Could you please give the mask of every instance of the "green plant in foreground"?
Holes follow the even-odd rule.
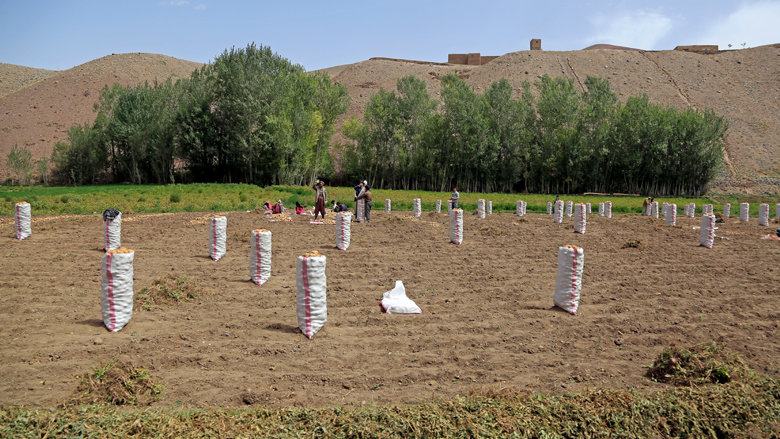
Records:
[[[106,403],[114,405],[147,405],[158,400],[158,397],[165,387],[156,381],[143,367],[137,367],[130,363],[111,358],[107,363],[94,369],[91,373],[87,373],[82,376],[76,391],[76,395],[65,403],[65,406],[85,404],[95,404]]]

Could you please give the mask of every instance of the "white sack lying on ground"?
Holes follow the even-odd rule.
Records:
[[[435,211],[436,213],[440,213],[441,211],[441,207],[442,203],[441,200],[437,200],[436,203]]]
[[[296,304],[298,327],[309,340],[322,328],[327,320],[327,308],[326,291],[327,287],[326,276],[326,257],[318,252],[314,251],[298,257],[296,283],[297,289]]]
[[[250,258],[250,263],[249,267],[250,275],[250,279],[259,286],[267,282],[271,275],[272,251],[272,235],[271,231],[263,229],[257,229],[251,231]]]
[[[23,240],[31,235],[31,205],[27,202],[21,202],[15,204],[15,235],[18,240]]]
[[[715,234],[715,216],[711,214],[702,214],[702,221],[700,233],[700,245],[704,246],[707,248],[711,249],[713,246]]]
[[[226,252],[226,230],[227,218],[223,216],[216,216],[211,218],[209,248],[211,258],[216,261],[223,257]]]
[[[122,220],[120,211],[113,219],[107,217],[104,221],[104,249],[105,251],[117,249],[121,247],[121,224]]]
[[[450,238],[451,242],[461,246],[463,239],[463,210],[459,208],[451,210],[450,215]]]
[[[666,224],[669,225],[676,226],[677,207],[676,204],[670,204],[667,206],[666,215]]]
[[[364,223],[365,221],[365,199],[358,199],[360,200],[356,200],[356,218],[359,223]]]
[[[584,252],[582,248],[574,246],[568,245],[563,247],[559,247],[558,262],[558,268],[556,286],[554,297],[554,304],[576,316],[581,292],[584,258]]]
[[[759,208],[758,225],[761,226],[768,226],[769,224],[769,205],[767,204],[760,204]]]
[[[584,234],[586,230],[587,212],[584,204],[575,204],[574,224],[574,228],[575,232],[579,233]]]
[[[389,314],[421,314],[422,312],[415,302],[407,297],[405,288],[401,280],[397,280],[395,287],[391,290],[383,294],[381,305],[385,312]]]
[[[417,198],[413,199],[413,213],[415,217],[420,217],[421,215],[421,199]]]
[[[387,213],[391,212],[391,201],[390,199],[386,199],[385,202],[385,212]]]
[[[338,249],[346,251],[350,245],[351,229],[351,212],[338,212],[335,225],[336,229],[336,245]]]
[[[741,203],[740,206],[740,221],[743,222],[748,222],[749,220],[749,203]]]
[[[132,318],[133,306],[133,268],[134,250],[120,248],[109,250],[103,257],[102,261],[101,304],[101,311],[104,324],[110,332],[116,332],[122,329]]]
[[[478,203],[477,214],[478,218],[483,219],[485,218],[485,200],[483,199],[478,199]]]

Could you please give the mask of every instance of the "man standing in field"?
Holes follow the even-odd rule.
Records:
[[[458,209],[459,192],[458,192],[456,187],[454,187],[452,193],[451,199],[452,203],[452,209]]]
[[[358,196],[358,200],[363,199],[365,200],[365,217],[367,222],[370,222],[370,215],[371,209],[373,205],[372,200],[372,195],[369,187],[364,185],[364,191]]]
[[[327,192],[324,186],[324,182],[318,179],[314,186],[315,192],[315,200],[314,221],[316,221],[318,213],[321,213],[323,221],[325,214],[325,207],[327,196]]]

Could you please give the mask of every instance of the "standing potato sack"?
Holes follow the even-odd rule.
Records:
[[[386,213],[390,213],[391,211],[391,201],[390,199],[386,199],[385,202],[385,211]]]
[[[730,217],[731,205],[730,203],[725,203],[724,206],[723,214],[726,218]]]
[[[548,202],[547,205],[547,214],[553,214],[553,207],[552,202]]]
[[[554,222],[557,223],[562,223],[564,211],[564,203],[561,199],[555,202],[554,218]]]
[[[559,307],[574,315],[578,314],[577,313],[581,293],[584,258],[584,252],[582,248],[576,246],[568,245],[563,247],[559,247],[558,262],[558,268],[556,286],[554,297],[554,305]]]
[[[650,216],[654,218],[659,218],[658,206],[658,202],[654,200],[651,204],[650,209]]]
[[[452,209],[452,200],[447,200],[447,205],[448,213],[450,213]]]
[[[104,324],[110,332],[118,332],[131,320],[133,308],[133,267],[134,251],[126,248],[120,248],[107,251],[102,260],[101,305],[101,311]]]
[[[298,257],[297,264],[297,276],[296,281],[297,291],[296,304],[298,327],[309,340],[322,328],[327,320],[327,308],[326,291],[327,287],[326,276],[326,257],[315,250]]]
[[[257,229],[251,231],[250,258],[250,263],[249,267],[250,275],[250,279],[259,286],[267,282],[271,275],[272,249],[272,235],[271,231],[263,229]]]
[[[478,199],[477,214],[478,218],[483,219],[485,218],[485,200],[483,199]]]
[[[769,205],[767,204],[760,204],[759,206],[759,210],[758,225],[761,226],[768,226],[769,224]]]
[[[523,215],[526,215],[527,213],[527,202],[523,201],[522,207],[522,211]]]
[[[600,202],[599,205],[599,216],[605,216],[604,207],[604,202]]]
[[[461,245],[463,240],[463,210],[458,208],[459,209],[453,209],[450,213],[450,238],[452,243],[459,245]]]
[[[339,250],[346,251],[350,245],[351,229],[351,212],[341,212],[337,214],[335,228],[336,226],[336,245]]]
[[[441,207],[442,203],[441,200],[437,200],[436,202],[435,211],[436,213],[440,213],[441,211]]]
[[[780,204],[776,204],[776,218],[780,218]]]
[[[365,199],[359,199],[355,201],[356,205],[356,213],[357,219],[359,223],[364,223],[365,221]]]
[[[574,229],[576,233],[584,234],[586,230],[587,211],[584,204],[575,204],[574,225]]]
[[[676,204],[670,204],[667,206],[666,213],[666,223],[667,225],[676,226],[677,207]]]
[[[700,233],[700,245],[705,247],[709,249],[713,248],[714,239],[715,235],[715,216],[711,214],[702,214],[702,221]]]
[[[749,203],[741,203],[740,206],[740,221],[743,222],[748,222],[749,220]]]
[[[522,200],[518,200],[516,204],[516,215],[519,216],[523,216],[522,209]]]
[[[27,202],[21,202],[15,204],[15,235],[18,240],[23,240],[31,235],[31,205]]]
[[[573,202],[571,201],[567,201],[566,204],[566,209],[565,211],[566,217],[572,217],[573,213]]]
[[[413,214],[416,218],[421,216],[421,199],[417,198],[413,199]]]
[[[592,212],[591,207],[591,203],[585,203],[585,209],[587,214],[593,213]]]
[[[485,213],[490,214],[492,214],[492,200],[490,200],[486,202],[487,204],[486,208],[487,212]]]
[[[605,217],[611,219],[612,217],[612,202],[610,201],[606,201],[605,204]]]
[[[226,230],[227,218],[223,216],[216,216],[211,218],[209,248],[211,258],[215,261],[217,261],[223,257],[226,252]]]
[[[121,247],[121,212],[115,209],[108,209],[103,213],[104,225],[104,250],[106,251],[116,249]]]

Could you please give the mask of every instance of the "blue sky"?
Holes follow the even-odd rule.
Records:
[[[699,44],[719,44],[723,50],[730,44],[736,49],[780,42],[780,1],[683,1],[508,1],[504,0],[460,1],[365,0],[361,1],[229,1],[198,0],[78,1],[0,0],[0,62],[56,70],[63,70],[112,53],[141,52],[158,53],[196,62],[208,62],[230,47],[245,47],[249,42],[270,46],[274,51],[309,70],[357,62],[373,57],[387,57],[446,62],[448,53],[480,52],[484,55],[497,55],[528,49],[531,38],[541,38],[544,50],[577,50],[599,42],[652,50],[669,50],[678,45]]]

